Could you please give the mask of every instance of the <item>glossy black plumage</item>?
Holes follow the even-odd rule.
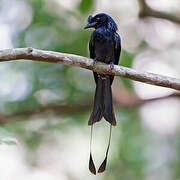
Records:
[[[91,36],[89,44],[90,56],[94,60],[94,64],[97,61],[103,62],[109,64],[111,69],[114,67],[114,64],[118,65],[121,48],[121,42],[120,37],[117,33],[117,27],[113,19],[107,14],[101,13],[93,17],[89,15],[88,24],[84,28],[95,28]],[[112,125],[116,126],[116,121],[113,108],[112,99],[112,92],[111,87],[114,77],[115,76],[110,75],[106,75],[93,72],[96,84],[96,88],[94,100],[93,110],[91,114],[90,118],[87,125],[91,125],[91,131],[90,152],[89,165],[89,169],[91,173],[96,174],[96,170],[92,156],[91,148],[92,136],[92,129],[94,123],[100,121],[104,117],[106,121],[110,122],[110,133],[108,145],[104,161],[103,161],[98,170],[98,173],[101,173],[105,171],[107,162],[107,158],[110,145],[111,135],[111,131]]]
[[[90,56],[95,62],[98,61],[110,64],[110,68],[113,68],[113,64],[118,64],[121,50],[121,42],[120,37],[116,31],[117,31],[117,27],[114,21],[109,15],[102,13],[93,17],[89,15],[87,26],[84,28],[88,28],[92,27],[95,28],[91,36],[89,44]],[[102,116],[103,117],[111,124],[116,126],[116,122],[113,109],[112,100],[112,96],[111,85],[113,81],[114,77],[115,76],[109,75],[105,75],[94,72],[94,77],[96,84],[96,88],[94,102],[93,110],[88,124],[91,125],[101,120]]]

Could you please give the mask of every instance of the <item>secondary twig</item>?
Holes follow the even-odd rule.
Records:
[[[0,52],[0,62],[21,59],[22,59],[45,62],[53,63],[57,63],[67,65],[75,66],[85,68],[97,72],[105,74],[110,74],[122,77],[129,78],[129,79],[150,84],[169,88],[173,89],[178,90],[180,91],[180,80],[175,78],[159,75],[153,73],[143,72],[138,71],[133,69],[115,65],[113,70],[110,69],[109,65],[107,65],[103,63],[97,63],[94,67],[93,62],[93,60],[88,58],[71,54],[60,53],[56,52],[40,50],[31,48],[16,48],[18,49],[14,49],[2,50]]]
[[[90,109],[91,109],[91,103],[87,102],[89,103],[85,103],[73,105],[51,105],[43,106],[35,110],[24,111],[22,112],[16,112],[12,114],[7,115],[3,114],[0,114],[0,124],[4,124],[10,122],[9,119],[14,119],[18,118],[20,120],[19,118],[21,117],[29,117],[35,115],[40,115],[45,113],[46,112],[51,112],[51,111],[55,113],[67,114],[74,113],[79,113],[81,111],[86,111]],[[20,119],[23,120],[25,119],[23,118]]]
[[[92,102],[81,102],[80,104],[68,105],[61,105],[63,104],[57,105],[48,105],[37,108],[39,109],[33,110],[18,112],[16,112],[12,114],[7,115],[3,114],[0,114],[0,124],[5,124],[11,122],[11,120],[15,121],[19,121],[23,120],[24,122],[25,118],[24,117],[28,118],[34,115],[43,115],[47,113],[45,112],[52,112],[55,114],[65,115],[76,114],[83,111],[84,112],[90,111],[92,108]],[[115,105],[117,105],[123,107],[130,108],[137,107],[143,105],[147,103],[170,98],[180,98],[180,94],[175,93],[170,95],[156,98],[145,99],[141,99],[133,94],[128,94],[124,95],[124,93],[121,94],[123,95],[117,96],[115,91],[113,98]],[[122,98],[122,96],[126,96],[126,99],[126,100]]]
[[[168,20],[177,24],[180,24],[180,17],[175,16],[168,13],[163,12],[159,11],[153,9],[148,6],[145,0],[138,0],[140,8],[140,11],[139,16],[143,18],[144,17],[152,17],[157,18],[164,19]]]

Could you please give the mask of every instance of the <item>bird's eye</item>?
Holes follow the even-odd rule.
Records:
[[[93,17],[90,15],[88,18],[88,22],[91,22]]]

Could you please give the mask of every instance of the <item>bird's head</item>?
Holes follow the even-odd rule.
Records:
[[[84,28],[84,29],[91,28],[95,28],[95,29],[100,27],[104,27],[108,29],[113,31],[117,31],[117,26],[113,19],[108,15],[103,13],[99,13],[101,14],[98,14],[93,17],[94,16],[89,16],[88,19],[88,23]]]

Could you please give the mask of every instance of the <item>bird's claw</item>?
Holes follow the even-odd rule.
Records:
[[[97,60],[95,58],[93,61],[93,66],[95,66],[97,62]]]
[[[114,63],[110,63],[110,70],[113,70],[114,68]]]

